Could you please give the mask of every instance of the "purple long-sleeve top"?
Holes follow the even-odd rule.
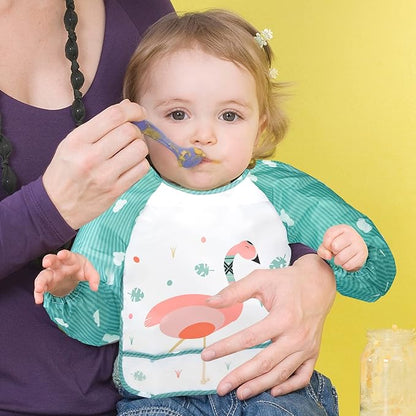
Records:
[[[66,223],[52,204],[42,184],[41,176],[52,157],[58,144],[74,127],[69,108],[50,110],[36,108],[18,101],[0,91],[0,111],[2,118],[2,131],[15,147],[9,160],[20,181],[21,189],[8,198],[0,188],[0,415],[96,415],[113,414],[118,396],[111,382],[111,376],[117,345],[100,348],[86,346],[66,336],[48,317],[42,306],[35,305],[33,299],[33,281],[40,269],[30,264],[30,260],[59,247],[74,236],[75,232]],[[84,97],[88,119],[108,106],[120,101],[122,81],[127,64],[145,29],[161,16],[174,10],[169,0],[105,0],[106,22],[104,42],[98,69],[94,81]],[[44,86],[48,89],[48,79]]]

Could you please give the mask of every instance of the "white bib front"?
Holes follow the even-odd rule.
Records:
[[[215,392],[218,382],[230,371],[256,355],[267,343],[206,363],[201,360],[200,353],[204,347],[248,327],[265,317],[267,312],[258,300],[252,299],[224,310],[207,307],[206,300],[229,284],[244,277],[255,269],[281,268],[289,265],[290,253],[285,229],[277,212],[267,198],[251,181],[248,176],[231,187],[217,192],[192,192],[162,183],[149,200],[136,221],[126,253],[123,282],[122,337],[119,356],[119,373],[122,384],[129,392],[142,396],[165,396],[183,394],[198,394]]]

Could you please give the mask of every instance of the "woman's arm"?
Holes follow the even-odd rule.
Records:
[[[41,254],[55,249],[61,246],[75,236],[75,230],[67,224],[51,201],[43,185],[41,178],[23,187],[18,191],[2,200],[0,206],[0,279],[4,278],[20,268]]]
[[[226,288],[210,300],[210,306],[223,307],[252,298],[258,298],[269,312],[268,316],[256,324],[232,336],[207,347],[202,354],[203,359],[212,360],[255,345],[268,340],[274,341],[250,361],[229,373],[219,384],[217,391],[221,396],[236,388],[239,399],[246,399],[271,388],[274,395],[280,395],[304,387],[308,383],[318,357],[324,321],[333,303],[336,291],[333,273],[330,267],[315,254],[308,254],[295,261],[293,265],[283,269],[257,270]]]
[[[121,103],[110,107],[73,131],[60,143],[56,152],[43,177],[0,201],[0,278],[4,278],[30,261],[44,253],[60,247],[75,235],[75,230],[101,213],[111,205],[117,197],[143,176],[149,167],[146,159],[147,149],[139,129],[128,121],[140,120],[143,115],[141,107],[126,100]]]

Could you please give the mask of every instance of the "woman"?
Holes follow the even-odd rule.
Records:
[[[131,54],[145,29],[161,16],[174,9],[168,0],[137,1],[91,0],[75,2],[79,21],[76,25],[71,10],[73,2],[68,2],[67,31],[63,20],[67,6],[64,0],[0,0],[0,31],[2,38],[11,40],[2,47],[3,59],[0,69],[0,113],[2,117],[2,133],[13,147],[6,165],[7,155],[4,136],[0,145],[3,185],[0,190],[0,305],[1,315],[0,414],[89,415],[112,414],[117,397],[111,383],[111,364],[116,347],[103,350],[87,348],[71,340],[50,324],[43,310],[34,306],[31,297],[34,277],[39,269],[33,261],[46,249],[56,249],[74,237],[76,229],[97,215],[121,192],[135,182],[147,171],[146,150],[138,130],[125,121],[143,117],[139,107],[126,102],[91,123],[84,123],[77,132],[60,142],[81,120],[74,120],[70,113],[75,94],[70,81],[71,63],[65,56],[65,45],[70,34],[71,40],[68,48],[74,50],[74,29],[79,50],[78,61],[85,80],[80,88],[85,109],[85,121],[109,106],[120,101],[122,77]],[[13,185],[9,168],[17,175],[16,192],[7,185]],[[81,369],[86,369],[86,375],[81,377]],[[118,151],[118,158],[110,157]]]
[[[34,278],[39,271],[36,259],[46,252],[57,249],[73,238],[78,228],[100,214],[123,192],[144,175],[148,168],[145,158],[147,152],[140,131],[128,121],[143,119],[141,107],[127,101],[120,103],[122,79],[129,59],[144,30],[161,16],[174,9],[168,0],[92,0],[75,2],[77,19],[73,12],[74,2],[69,0],[0,0],[0,35],[9,41],[3,43],[0,70],[0,106],[1,122],[0,153],[2,184],[0,191],[0,347],[0,415],[38,414],[49,415],[112,415],[118,398],[111,382],[112,365],[117,347],[96,348],[83,345],[67,337],[52,323],[43,308],[34,306],[32,295]],[[270,293],[282,293],[267,321],[260,323],[253,329],[208,351],[219,355],[243,348],[267,330],[274,342],[257,361],[249,362],[237,372],[232,372],[219,388],[220,393],[240,385],[239,394],[244,398],[273,386],[273,394],[281,394],[307,384],[317,358],[324,319],[330,308],[335,294],[334,280],[328,267],[316,257],[304,256],[291,268],[276,272],[272,288],[264,285]],[[222,296],[223,303],[252,296],[250,281],[246,280]],[[78,71],[78,65],[84,77],[84,83]]]

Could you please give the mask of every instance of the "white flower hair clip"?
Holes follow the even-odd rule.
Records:
[[[274,79],[276,79],[277,78],[279,74],[277,69],[272,67],[272,68],[269,69],[269,78]]]
[[[269,29],[266,28],[260,32],[257,32],[254,38],[261,48],[267,45],[269,40],[271,40],[273,37],[273,32]]]
[[[258,45],[262,48],[268,45],[268,41],[270,41],[273,37],[273,33],[270,29],[266,28],[260,32],[257,32],[254,38]],[[276,79],[278,75],[278,70],[275,68],[269,68],[269,74],[268,74],[270,79]]]

